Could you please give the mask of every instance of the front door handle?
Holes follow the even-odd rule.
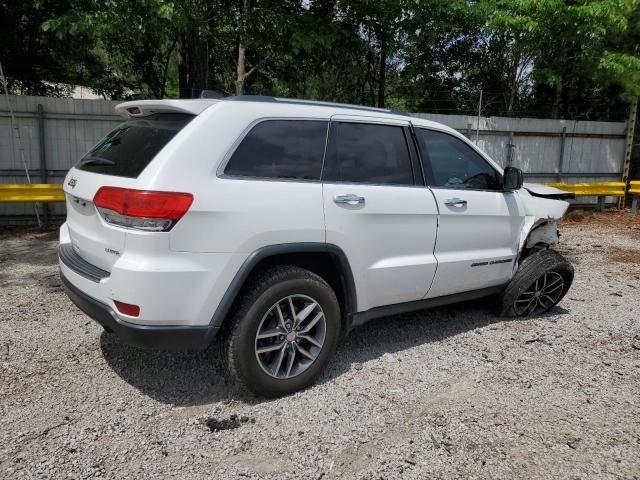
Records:
[[[465,206],[467,203],[467,201],[463,199],[457,198],[449,198],[451,199],[446,199],[444,203],[445,203],[446,206],[457,206],[455,207],[461,206]]]
[[[343,195],[338,195],[334,196],[334,202],[337,204],[360,205],[364,205],[365,201],[364,197],[351,194],[347,194]]]

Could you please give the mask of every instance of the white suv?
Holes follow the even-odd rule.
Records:
[[[543,313],[560,301],[572,282],[573,267],[547,246],[559,241],[555,221],[567,211],[566,192],[522,183],[522,172],[513,168],[502,169],[458,132],[443,125],[386,110],[266,97],[241,97],[219,100],[174,100],[126,102],[115,107],[127,120],[96,145],[69,172],[64,183],[68,219],[60,231],[60,270],[69,296],[84,312],[129,343],[160,348],[206,348],[216,336],[229,370],[245,387],[261,395],[274,396],[290,393],[311,384],[332,356],[340,338],[356,326],[374,318],[497,294],[498,313],[511,316]]]

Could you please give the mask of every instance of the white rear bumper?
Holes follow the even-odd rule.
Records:
[[[137,318],[118,313],[118,317],[131,324],[151,326],[208,326],[216,309],[232,280],[247,256],[243,254],[215,253],[195,253],[173,252],[168,249],[165,236],[137,238],[128,235],[126,249],[115,262],[108,276],[97,281],[89,278],[60,260],[60,269],[65,278],[76,288],[85,294],[117,311],[113,300],[140,306],[140,314]],[[60,230],[60,245],[70,243],[68,229],[65,223]]]

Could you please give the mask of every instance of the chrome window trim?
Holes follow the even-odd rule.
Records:
[[[322,181],[323,185],[350,185],[356,187],[361,186],[372,187],[370,186],[380,187],[403,188],[429,188],[425,185],[413,184],[411,185],[407,184],[400,184],[378,183],[365,183],[361,182],[357,183],[344,181]]]

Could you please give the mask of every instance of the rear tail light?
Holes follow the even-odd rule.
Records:
[[[189,193],[154,191],[138,190],[113,187],[101,187],[97,192],[93,200],[100,214],[107,223],[133,229],[158,232],[170,230],[181,217],[187,212],[193,201],[193,196]]]
[[[138,317],[140,313],[140,307],[136,305],[126,303],[114,300],[114,303],[118,311],[123,314],[134,317]]]

